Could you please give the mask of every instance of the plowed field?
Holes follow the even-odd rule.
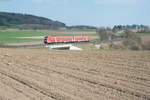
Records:
[[[146,51],[142,51],[138,52],[134,51],[127,51],[121,52],[117,51],[113,52],[107,51],[74,51],[53,51],[41,49],[0,49],[0,100],[150,100],[150,52]]]

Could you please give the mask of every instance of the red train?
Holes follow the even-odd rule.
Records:
[[[92,39],[88,36],[47,36],[45,37],[44,38],[44,43],[46,44],[59,43],[66,43],[73,42],[71,43],[76,42],[87,42],[91,40]]]

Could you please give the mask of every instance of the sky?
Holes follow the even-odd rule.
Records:
[[[30,14],[45,17],[54,20],[60,21],[64,23],[68,26],[77,25],[87,25],[99,27],[105,26],[103,27],[112,27],[115,25],[125,25],[130,24],[128,25],[137,24],[142,24],[150,26],[150,0],[0,0],[0,12],[12,12],[17,13]]]

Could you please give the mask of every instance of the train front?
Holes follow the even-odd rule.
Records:
[[[47,44],[47,40],[48,36],[45,36],[44,39],[44,43]]]

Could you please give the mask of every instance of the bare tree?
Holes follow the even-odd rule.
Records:
[[[98,30],[97,31],[98,36],[99,34],[100,40],[101,42],[105,42],[105,41],[109,42],[113,40],[115,36],[113,32],[111,31],[113,30],[107,29],[100,29]]]
[[[141,38],[139,37],[137,37],[135,32],[131,30],[125,30],[125,40],[123,42],[124,45],[130,49],[134,50],[138,50],[142,48],[141,45]]]
[[[128,39],[133,39],[137,38],[136,34],[137,33],[131,30],[127,30],[129,29],[125,30],[125,38]]]

